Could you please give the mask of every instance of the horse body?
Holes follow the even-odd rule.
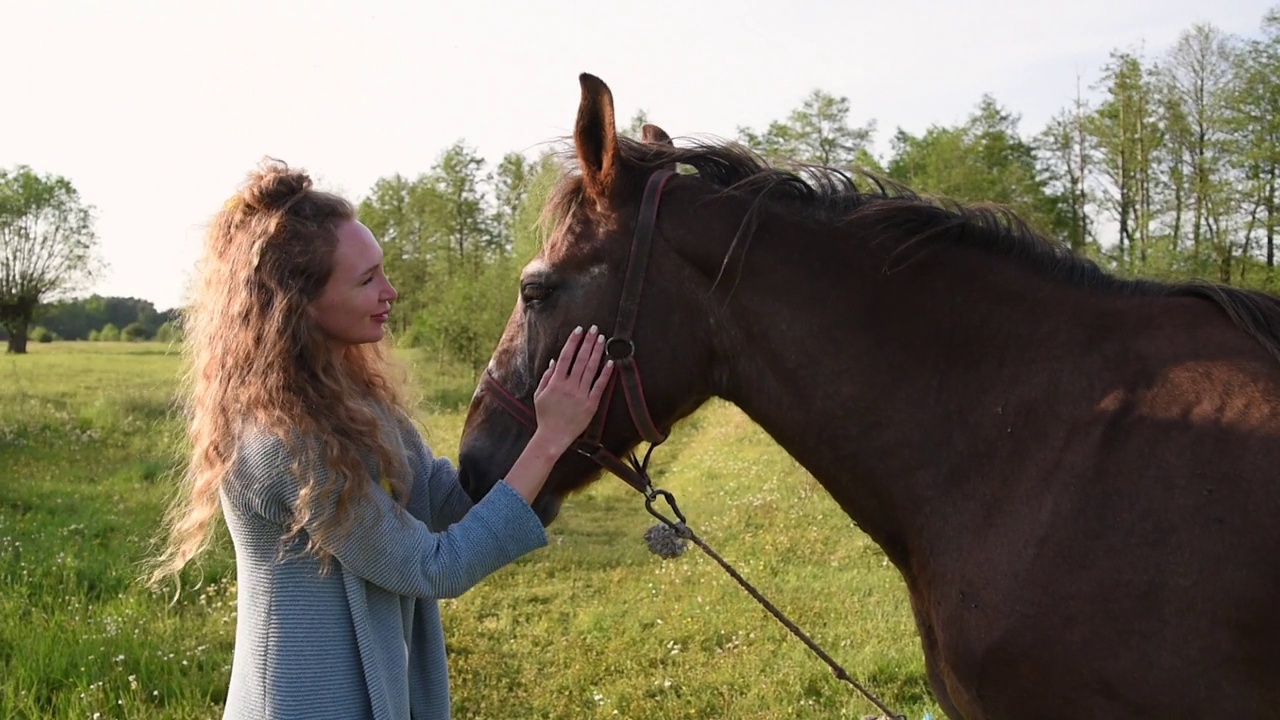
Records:
[[[737,286],[724,330],[725,384],[715,392],[739,406],[812,473],[849,515],[881,545],[906,579],[935,694],[954,718],[1200,717],[1229,708],[1255,718],[1280,713],[1280,626],[1271,607],[1280,596],[1279,484],[1269,481],[1280,464],[1280,364],[1211,304],[1197,298],[1137,297],[1089,291],[965,249],[938,250],[886,275],[884,253],[847,251],[840,261],[790,248],[834,247],[833,240],[770,237],[763,222],[753,244],[759,258]],[[1232,668],[1252,677],[1254,692],[1224,691],[1218,675]],[[805,288],[769,293],[788,277],[808,277]]]
[[[663,203],[636,330],[636,357],[643,364],[648,407],[666,429],[714,395],[736,404],[806,468],[895,564],[908,588],[933,691],[947,714],[957,720],[1026,718],[1280,716],[1280,400],[1280,303],[1266,296],[1206,286],[1170,286],[1114,279],[992,214],[945,211],[912,198],[867,197],[767,170],[724,148],[677,149],[666,143],[626,143],[613,134],[612,99],[603,83],[586,75],[575,140],[582,175],[560,188],[560,228],[523,280],[566,299],[561,303],[521,299],[489,368],[516,395],[531,396],[534,373],[575,325],[595,322],[602,308],[616,307],[644,177],[679,160],[699,174],[672,179]],[[479,388],[462,435],[463,483],[476,498],[514,457],[528,432],[490,402]],[[549,524],[563,496],[595,480],[599,471],[582,457],[565,456],[534,507]],[[602,441],[619,455],[638,441],[625,409],[614,402]]]

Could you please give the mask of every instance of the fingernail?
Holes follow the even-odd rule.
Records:
[[[577,326],[574,331],[574,335],[580,334],[583,332],[583,328],[581,326]]]
[[[612,367],[614,363],[615,362],[611,359],[606,362],[606,367]]]
[[[555,363],[555,358],[551,359],[549,363],[549,367],[554,367]]]
[[[603,335],[602,334],[597,336],[595,341],[597,344],[604,343],[605,339]]]
[[[590,328],[589,331],[590,333],[594,334],[598,332],[598,326],[593,324]]]

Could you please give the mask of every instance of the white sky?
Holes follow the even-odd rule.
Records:
[[[558,0],[440,2],[431,0],[144,2],[132,0],[0,0],[0,168],[22,164],[68,177],[97,212],[96,226],[108,270],[91,292],[147,298],[163,309],[180,304],[209,218],[264,154],[310,170],[320,185],[359,199],[380,176],[425,173],[443,148],[463,138],[493,163],[507,150],[533,151],[571,131],[579,95],[577,73],[591,71],[611,86],[623,125],[640,108],[673,135],[735,136],[737,126],[761,127],[788,114],[814,87],[851,100],[853,124],[875,120],[880,153],[897,127],[919,134],[931,125],[963,122],[985,91],[1022,117],[1021,134],[1030,136],[1074,97],[1078,75],[1086,87],[1096,81],[1111,49],[1144,49],[1148,57],[1160,56],[1194,22],[1208,22],[1229,33],[1253,37],[1272,0],[1078,0],[1067,2],[992,0],[878,0],[687,0],[683,2],[574,2]]]

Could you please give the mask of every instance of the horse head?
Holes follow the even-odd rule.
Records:
[[[542,370],[555,355],[576,326],[598,325],[609,341],[608,354],[619,366],[614,375],[617,383],[605,397],[594,435],[559,461],[532,507],[546,525],[556,517],[563,497],[599,478],[601,466],[588,455],[593,448],[612,458],[623,457],[643,440],[660,443],[675,422],[693,411],[712,394],[714,309],[704,291],[708,279],[674,250],[697,229],[671,218],[692,212],[689,200],[662,195],[665,189],[682,181],[662,154],[673,142],[661,128],[646,124],[640,143],[617,134],[612,93],[598,77],[581,74],[581,99],[573,136],[576,166],[565,171],[547,203],[553,229],[538,255],[522,269],[519,295],[481,383],[473,397],[464,426],[460,455],[461,483],[473,499],[481,499],[513,463],[532,434],[532,396]],[[658,222],[658,201],[662,202],[662,222]]]

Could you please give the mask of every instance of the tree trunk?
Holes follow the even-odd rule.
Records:
[[[39,298],[28,295],[23,295],[6,302],[0,303],[0,326],[4,327],[9,336],[7,354],[25,354],[27,350],[27,344],[28,334]]]
[[[27,354],[28,330],[28,324],[25,322],[19,322],[8,326],[9,337],[7,349],[7,354]]]
[[[1274,244],[1276,221],[1276,208],[1275,204],[1277,179],[1276,172],[1276,167],[1274,163],[1270,168],[1266,204],[1267,210],[1266,233],[1266,263],[1268,268],[1274,268]]]

